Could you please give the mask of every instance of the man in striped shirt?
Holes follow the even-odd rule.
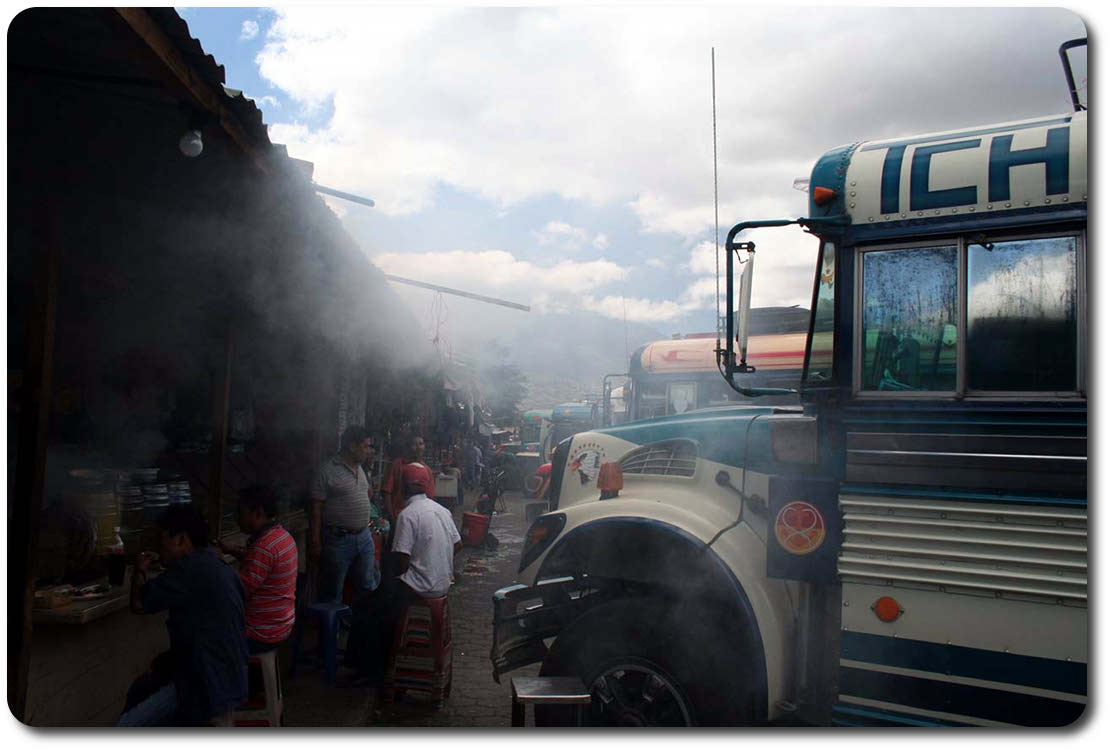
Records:
[[[238,521],[241,530],[248,535],[247,547],[233,548],[220,544],[222,550],[241,560],[239,574],[245,594],[245,615],[248,649],[251,654],[272,650],[288,637],[294,624],[296,583],[298,568],[298,555],[295,541],[276,519],[277,507],[276,499],[268,487],[253,485],[239,492]]]

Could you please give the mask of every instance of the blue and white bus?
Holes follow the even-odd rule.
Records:
[[[494,674],[539,661],[541,675],[578,675],[591,693],[588,724],[729,725],[793,722],[847,725],[1065,726],[1077,720],[1086,708],[1088,671],[1087,498],[1088,292],[1087,269],[1087,113],[1078,103],[1074,112],[982,127],[855,144],[825,153],[811,171],[808,215],[795,220],[743,220],[728,233],[728,335],[719,355],[728,383],[751,397],[765,391],[747,385],[746,330],[733,330],[733,298],[739,296],[740,321],[753,278],[754,243],[762,228],[799,224],[818,239],[800,406],[723,406],[581,433],[559,445],[552,465],[552,511],[538,518],[525,537],[518,583],[494,594]],[[732,288],[733,255],[745,260],[740,295]],[[559,723],[557,708],[537,712],[539,723]]]

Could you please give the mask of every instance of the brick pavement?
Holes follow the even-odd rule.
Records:
[[[492,592],[514,581],[524,534],[528,526],[524,518],[524,504],[518,492],[506,495],[507,513],[497,514],[491,520],[490,532],[500,541],[495,550],[465,547],[456,558],[456,582],[450,593],[453,642],[453,673],[452,694],[441,709],[436,710],[418,693],[405,695],[389,709],[374,710],[375,690],[368,688],[324,687],[319,669],[307,669],[285,683],[286,726],[509,727],[512,675],[536,675],[539,666],[531,665],[502,676],[500,685],[493,681],[489,656],[492,637]],[[308,643],[315,642],[310,633]]]

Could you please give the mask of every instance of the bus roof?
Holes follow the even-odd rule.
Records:
[[[567,403],[556,406],[552,411],[552,419],[555,421],[590,421],[597,418],[597,405],[588,403]]]
[[[815,164],[810,183],[810,216],[848,215],[852,225],[879,225],[907,221],[968,219],[974,216],[1055,212],[1085,214],[1088,190],[1087,169],[1087,112],[1080,111],[1061,115],[909,137],[859,143],[829,151]],[[813,199],[818,188],[835,190],[834,202],[817,205]]]
[[[699,338],[695,339],[672,339],[656,341],[645,346],[639,353],[639,364],[646,374],[669,374],[707,372],[718,373],[715,338]],[[802,370],[807,333],[791,333],[748,337],[747,363],[761,370]]]
[[[552,412],[551,408],[545,410],[529,410],[524,412],[522,418],[523,422],[539,422],[545,419],[551,420]]]

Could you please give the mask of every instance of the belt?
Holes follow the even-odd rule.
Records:
[[[329,526],[328,529],[333,532],[346,535],[357,534],[369,528],[368,526],[363,527],[353,530],[338,526]]]

